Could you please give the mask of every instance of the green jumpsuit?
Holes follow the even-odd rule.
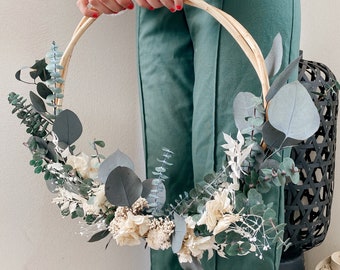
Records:
[[[235,41],[215,19],[205,12],[191,6],[184,6],[184,10],[172,13],[165,8],[150,11],[139,7],[137,13],[137,26],[138,60],[146,167],[147,176],[152,177],[151,171],[158,165],[156,159],[160,157],[162,147],[166,147],[175,153],[172,161],[174,165],[168,168],[167,175],[171,178],[166,181],[168,203],[174,201],[177,196],[192,187],[194,182],[202,181],[205,175],[220,168],[225,158],[221,145],[223,141],[223,132],[236,136],[236,131],[232,111],[232,105],[235,95],[240,91],[249,91],[261,96],[261,88],[255,72],[250,63]],[[300,31],[300,0],[207,0],[211,4],[227,12],[237,19],[251,34],[259,45],[264,55],[268,53],[275,35],[279,32],[283,39],[283,67],[298,56]],[[209,260],[202,259],[202,264],[205,270],[248,270],[267,270],[278,269],[281,250],[273,246],[269,251],[264,253],[264,260],[259,260],[254,254],[241,257],[231,257],[226,259],[216,256]],[[151,251],[151,270],[177,270],[182,269],[171,250],[165,251]],[[274,202],[274,207],[278,214],[279,221],[283,223],[283,202],[282,189],[274,189],[264,197],[267,202]]]

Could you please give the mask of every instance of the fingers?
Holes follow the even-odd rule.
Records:
[[[83,15],[91,17],[98,17],[100,13],[109,14],[115,14],[123,10],[129,9],[133,9],[134,7],[134,3],[130,0],[77,0],[78,9],[79,8]]]
[[[161,7],[165,7],[169,9],[169,11],[173,12],[182,10],[183,6],[183,0],[136,0],[137,4],[142,7],[147,8],[151,10],[156,9]]]
[[[116,14],[123,10],[130,9],[134,9],[134,4],[132,0],[77,0],[77,5],[82,14],[86,16],[91,17],[97,18],[101,13],[108,14]],[[164,7],[168,8],[170,12],[180,11],[183,7],[183,0],[136,0],[136,3],[140,6],[151,10],[159,8]]]
[[[176,11],[179,11],[183,9],[183,4],[184,6],[183,0],[174,0],[174,4]]]
[[[79,9],[83,15],[89,17],[93,17],[95,18],[99,16],[99,12],[93,9],[88,8],[89,3],[88,0],[78,0],[77,3],[77,5]]]
[[[146,8],[150,10],[153,10],[161,7],[165,7],[164,6],[159,0],[136,0],[136,3],[140,6],[144,8]]]

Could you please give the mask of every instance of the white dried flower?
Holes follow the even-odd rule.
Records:
[[[201,225],[205,224],[206,225],[208,230],[212,232],[215,228],[219,220],[223,218],[225,213],[232,214],[234,207],[233,203],[230,197],[232,191],[226,188],[221,191],[215,192],[214,197],[212,200],[208,201],[205,205],[205,210],[202,215],[200,219],[196,224]]]
[[[196,257],[199,261],[202,258],[205,251],[208,251],[208,258],[210,259],[213,255],[213,250],[215,246],[215,240],[214,236],[206,236],[204,237],[200,236],[196,236],[194,229],[196,225],[191,216],[186,218],[187,231],[183,241],[182,247],[178,253],[177,252],[178,258],[180,263],[187,263],[185,262],[192,263],[192,257]]]
[[[98,169],[100,164],[97,158],[91,158],[83,152],[78,155],[71,155],[67,157],[67,161],[66,164],[70,165],[75,170],[84,178],[98,179]]]
[[[163,219],[164,218],[161,218],[157,219],[153,219],[150,226],[150,229],[147,235],[146,241],[149,247],[155,250],[159,250],[159,249],[163,250],[167,249],[171,247],[171,243],[170,238],[174,230],[175,225],[174,222],[169,220],[169,218]]]
[[[141,238],[144,238],[148,231],[150,226],[151,220],[150,222],[149,216],[141,215],[134,215],[129,208],[125,207],[118,207],[116,213],[115,218],[110,222],[109,229],[111,232],[118,245],[130,245],[128,246],[139,245],[141,242]]]
[[[231,136],[225,133],[223,133],[224,139],[227,143],[222,145],[222,148],[227,149],[224,151],[228,158],[228,164],[232,170],[232,174],[230,175],[234,181],[234,184],[238,184],[238,180],[241,176],[241,172],[244,173],[242,169],[242,165],[245,160],[249,155],[253,146],[253,144],[252,144],[248,146],[244,149],[242,150],[244,146],[244,138],[241,133],[242,132],[238,131],[237,138],[238,141],[234,140]]]

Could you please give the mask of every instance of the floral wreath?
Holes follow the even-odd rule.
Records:
[[[75,43],[73,38],[71,49],[67,48],[64,54],[58,51],[57,45],[53,42],[50,50],[44,59],[36,61],[29,74],[33,82],[24,81],[21,75],[23,68],[16,73],[16,78],[20,81],[35,85],[37,93],[29,92],[30,103],[23,97],[13,92],[9,94],[8,101],[15,107],[12,111],[27,128],[26,132],[31,135],[25,144],[33,154],[30,163],[36,174],[42,173],[50,191],[57,195],[52,202],[59,206],[62,215],[84,219],[86,226],[80,234],[94,233],[88,242],[97,241],[109,236],[119,245],[139,245],[143,240],[151,249],[160,250],[171,248],[178,256],[180,263],[198,262],[206,251],[211,258],[214,250],[222,257],[233,256],[241,256],[252,252],[262,260],[264,251],[270,249],[272,244],[289,247],[289,240],[284,240],[284,224],[276,224],[276,213],[273,207],[273,203],[265,204],[261,196],[275,186],[283,186],[288,181],[299,183],[299,173],[291,157],[280,157],[282,148],[291,146],[313,135],[320,125],[319,114],[306,89],[298,81],[286,83],[297,66],[299,58],[295,60],[280,73],[269,87],[268,78],[274,76],[280,70],[282,54],[282,42],[280,34],[274,40],[272,48],[265,60],[256,44],[242,26],[227,14],[199,0],[185,2],[185,3],[204,9],[216,18],[235,37],[237,33],[243,37],[235,39],[247,55],[258,74],[263,88],[267,88],[267,93],[263,91],[264,100],[248,92],[239,92],[234,101],[234,118],[238,131],[236,139],[224,133],[225,144],[221,145],[226,155],[226,162],[218,172],[208,175],[190,191],[178,195],[178,199],[170,204],[166,204],[164,181],[172,181],[166,176],[167,169],[174,162],[172,149],[162,148],[162,156],[158,158],[159,164],[153,171],[154,178],[143,181],[133,172],[133,161],[119,150],[105,158],[98,150],[106,145],[103,141],[97,140],[92,141],[93,154],[89,155],[76,151],[75,142],[82,134],[82,125],[76,114],[70,110],[61,108],[65,72]],[[95,19],[84,18],[76,30],[81,32],[75,37],[76,41]]]

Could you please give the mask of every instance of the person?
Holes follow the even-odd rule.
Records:
[[[205,175],[220,168],[225,158],[220,146],[223,142],[223,132],[234,135],[237,131],[233,119],[233,101],[236,94],[241,91],[249,91],[261,96],[261,88],[255,72],[248,60],[235,41],[213,17],[201,10],[184,4],[182,0],[137,0],[137,30],[139,79],[147,177],[151,177],[152,171],[156,167],[161,148],[165,146],[175,153],[173,161],[174,165],[168,168],[167,175],[171,178],[166,183],[168,201],[174,201],[179,194],[193,186],[193,182],[200,182]],[[300,0],[206,0],[211,4],[223,10],[238,20],[251,34],[259,45],[265,56],[269,51],[275,36],[280,32],[283,42],[283,58],[282,69],[299,55],[300,19]],[[264,253],[264,259],[260,260],[253,255],[224,258],[215,255],[211,260],[203,259],[201,264],[205,270],[237,269],[270,270],[279,268],[281,249],[274,245],[270,250]],[[114,14],[126,9],[134,9],[134,3],[130,0],[78,0],[78,7],[85,16],[98,17],[99,13]],[[177,270],[182,269],[171,249],[166,251],[151,251],[151,270]],[[282,189],[274,189],[265,195],[266,202],[274,202],[274,208],[278,214],[278,221],[283,223],[283,198]]]

